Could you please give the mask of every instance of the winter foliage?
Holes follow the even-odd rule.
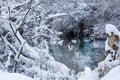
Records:
[[[0,0],[0,80],[120,80],[119,74],[120,64],[120,47],[119,42],[120,38],[119,23],[119,6],[120,2],[116,0],[112,1],[99,0]],[[99,43],[96,43],[97,40],[105,40],[106,38],[105,44],[105,58],[100,60],[97,67],[93,69],[89,68],[86,63],[92,60],[89,55],[81,56],[79,57],[77,52],[75,48],[78,43],[79,38],[80,39],[80,43],[85,42],[84,38],[90,39],[93,43],[93,47],[98,50],[100,46]],[[59,46],[67,50],[68,50],[66,62],[69,66],[55,59],[58,58],[63,59],[65,54],[61,55],[59,51],[53,54],[55,52],[53,48],[57,47],[58,48]],[[75,71],[73,67],[74,67],[75,62],[79,65],[78,68],[80,68],[80,64],[83,68],[84,66],[84,71]],[[72,61],[67,61],[69,57]],[[71,62],[71,64],[68,63]],[[78,46],[81,47],[83,46]]]

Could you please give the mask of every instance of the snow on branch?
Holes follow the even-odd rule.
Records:
[[[11,43],[7,41],[6,36],[4,38],[2,35],[2,38],[6,45],[7,46],[13,51],[15,55],[17,54],[17,50],[16,49]]]
[[[34,0],[30,0],[28,9],[26,13],[23,18],[23,19],[18,26],[15,32],[15,34],[16,34],[18,30],[23,24],[27,16],[31,9],[32,1]]]
[[[67,15],[67,13],[55,13],[57,14],[52,14],[48,15],[47,19],[56,17],[63,16]]]

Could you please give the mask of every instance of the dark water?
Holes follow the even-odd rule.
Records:
[[[63,45],[65,46],[61,46],[57,45],[52,47],[53,49],[52,57],[53,56],[54,56],[56,60],[60,62],[65,64],[66,65],[70,68],[75,70],[77,72],[84,70],[84,67],[87,66],[91,68],[92,69],[94,69],[97,65],[98,63],[104,59],[104,41],[93,41],[86,39],[84,40],[77,40],[77,41],[74,47],[74,50],[69,51],[67,47],[68,46]]]

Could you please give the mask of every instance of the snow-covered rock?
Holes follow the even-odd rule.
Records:
[[[113,34],[115,35],[119,35],[120,33],[116,27],[114,25],[110,24],[106,24],[106,33],[110,36],[111,36],[111,32],[115,33]]]
[[[118,55],[120,47],[118,46],[117,54],[115,54],[116,51],[111,48],[108,44],[108,39],[107,37],[105,44],[105,51],[111,50],[110,51],[110,53],[106,55],[106,56],[105,60],[99,63],[98,66],[97,70],[99,74],[100,77],[102,77],[106,76],[107,72],[109,74],[108,72],[114,68],[115,67],[119,65],[120,65],[120,56]],[[111,24],[107,24],[106,27],[106,32],[110,37],[112,32],[114,36],[115,35],[116,35],[120,37],[119,35],[120,33],[117,28],[113,25]],[[110,78],[106,79],[108,78],[104,78],[100,80],[118,80],[116,79],[108,79]],[[119,45],[119,41],[118,43],[115,45]],[[114,72],[113,70],[111,73]],[[115,60],[114,58],[115,56]]]

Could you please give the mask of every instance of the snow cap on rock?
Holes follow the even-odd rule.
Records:
[[[110,24],[106,24],[106,32],[110,37],[112,32],[113,33],[115,34],[113,35],[119,35],[120,33],[116,27],[114,25]]]

